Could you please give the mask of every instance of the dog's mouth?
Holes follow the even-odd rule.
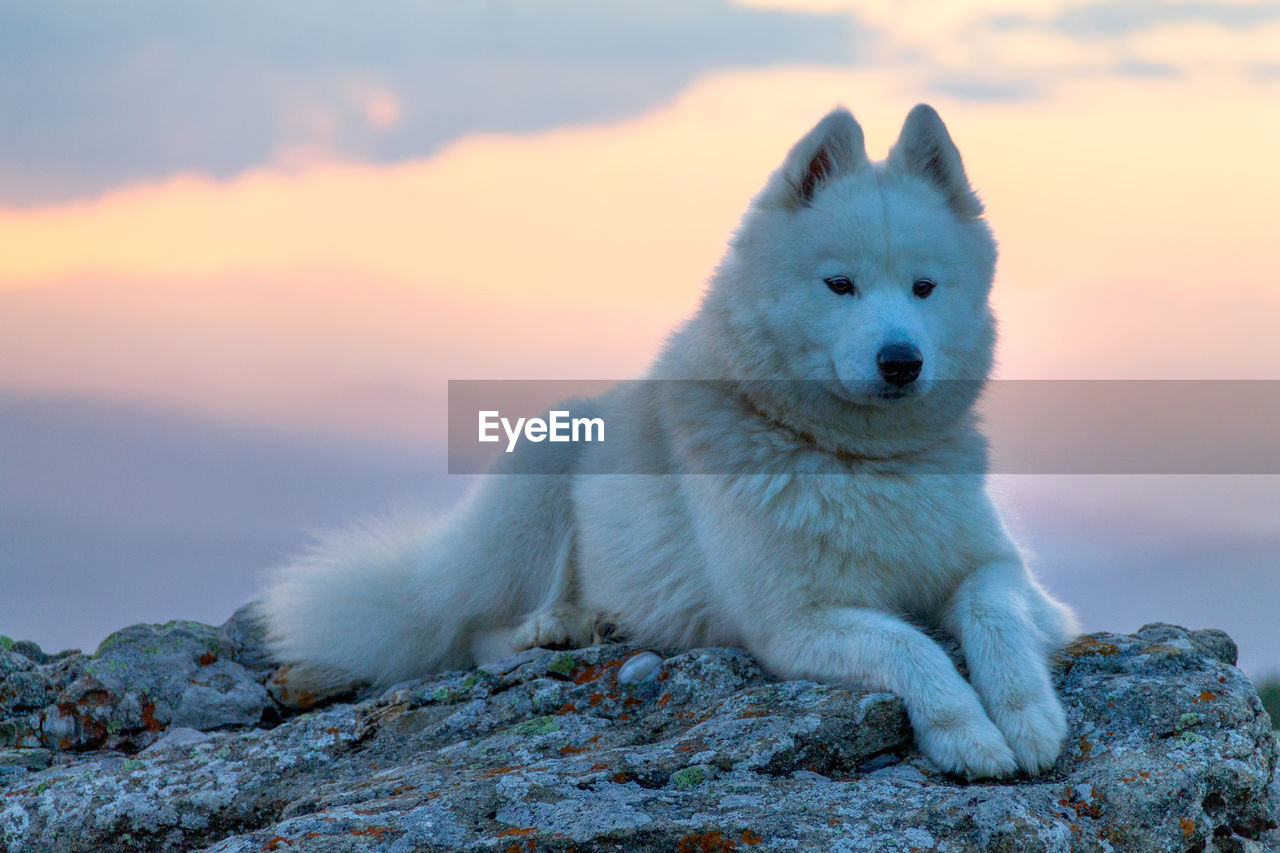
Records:
[[[856,383],[850,383],[835,379],[824,383],[828,392],[842,401],[858,405],[882,406],[899,405],[905,402],[921,398],[927,389],[923,383],[912,383],[903,387],[884,382],[871,381]]]
[[[886,384],[876,392],[875,397],[882,400],[900,400],[920,396],[920,392],[915,384],[902,387]]]

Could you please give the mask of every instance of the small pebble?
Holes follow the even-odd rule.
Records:
[[[632,684],[642,682],[655,676],[662,662],[662,657],[652,652],[643,652],[633,656],[623,663],[618,672],[617,681],[621,684]]]

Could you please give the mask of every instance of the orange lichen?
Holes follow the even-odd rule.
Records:
[[[736,850],[736,844],[716,829],[705,833],[691,833],[683,836],[677,849],[679,853],[721,853]]]
[[[1063,798],[1059,800],[1059,804],[1065,807],[1072,809],[1078,817],[1101,818],[1101,808],[1096,802],[1076,802]]]
[[[142,708],[141,714],[143,723],[146,730],[152,732],[162,731],[166,728],[166,724],[157,720],[154,716],[156,706],[154,702],[148,702]]]
[[[1116,644],[1102,641],[1090,636],[1086,635],[1078,638],[1065,648],[1065,652],[1071,656],[1100,655],[1113,655],[1119,653],[1120,649]]]
[[[482,772],[484,776],[489,777],[509,773],[520,768],[514,765],[504,765],[497,767],[484,769]]]
[[[615,669],[621,665],[622,661],[611,661],[598,666],[592,665],[586,666],[573,672],[572,679],[575,684],[582,684],[596,680],[607,674],[610,670]]]
[[[318,704],[318,700],[312,692],[304,690],[291,691],[288,687],[290,667],[286,666],[274,671],[268,679],[269,690],[273,686],[281,702],[303,711],[308,710]]]

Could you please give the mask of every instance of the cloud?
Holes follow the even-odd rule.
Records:
[[[160,4],[131,0],[106,5],[53,1],[0,6],[0,114],[12,117],[0,139],[0,204],[38,204],[96,194],[122,184],[191,171],[222,179],[256,166],[336,157],[387,162],[423,156],[463,134],[476,131],[521,132],[632,115],[667,100],[700,72],[719,68],[787,63],[848,63],[862,39],[850,14],[795,13],[739,7],[726,0],[498,0],[458,3],[391,0],[371,8],[324,0],[266,5],[240,0]]]
[[[892,85],[970,102],[1022,104],[1055,100],[1082,83],[1138,81],[1180,86],[1208,81],[1248,89],[1275,82],[1264,70],[1274,62],[1276,40],[1280,37],[1280,0],[1218,4],[1197,2],[1041,0],[1031,4],[999,0],[949,5],[874,0],[856,3],[859,25],[868,37],[859,63],[894,81]],[[814,5],[824,0],[750,0],[754,2]],[[852,0],[830,0],[824,7],[853,6]]]
[[[1047,26],[1055,31],[1074,36],[1105,37],[1126,37],[1142,31],[1173,24],[1206,23],[1233,30],[1245,30],[1280,19],[1280,2],[1230,3],[1190,2],[1151,2],[1147,0],[1125,0],[1121,2],[1091,3],[1066,7],[1045,19],[1026,15],[1000,15],[990,19],[993,26],[1006,29]]]
[[[1146,0],[1123,0],[1119,2],[1064,3],[1057,8],[1036,13],[998,12],[976,17],[963,28],[964,38],[994,47],[996,55],[1021,44],[1020,56],[1013,62],[993,62],[987,73],[1006,80],[1034,81],[1044,93],[1080,78],[1111,78],[1164,79],[1181,83],[1194,75],[1216,75],[1243,85],[1266,84],[1265,77],[1256,73],[1256,68],[1274,54],[1275,39],[1280,33],[1280,1],[1232,3],[1186,2],[1150,2]],[[1040,55],[1030,54],[1024,46],[1036,43]]]
[[[1042,93],[1037,83],[1029,79],[1015,80],[982,75],[947,72],[941,72],[929,83],[929,88],[940,95],[978,102],[991,101],[1009,102],[1027,100],[1039,97]]]

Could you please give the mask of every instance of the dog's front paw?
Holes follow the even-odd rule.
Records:
[[[1052,690],[1028,690],[1014,691],[989,704],[988,710],[1016,757],[1018,765],[1029,775],[1038,775],[1054,765],[1060,753],[1067,731],[1066,715],[1058,698]]]
[[[595,625],[594,615],[585,610],[569,604],[562,604],[534,612],[515,629],[512,639],[513,649],[518,650],[537,647],[546,648],[569,648],[582,647],[590,644],[593,638]]]
[[[946,713],[933,713],[928,721],[913,721],[919,746],[926,756],[941,769],[973,779],[1008,776],[1016,772],[1018,765],[1013,751],[1000,730],[984,714]]]

